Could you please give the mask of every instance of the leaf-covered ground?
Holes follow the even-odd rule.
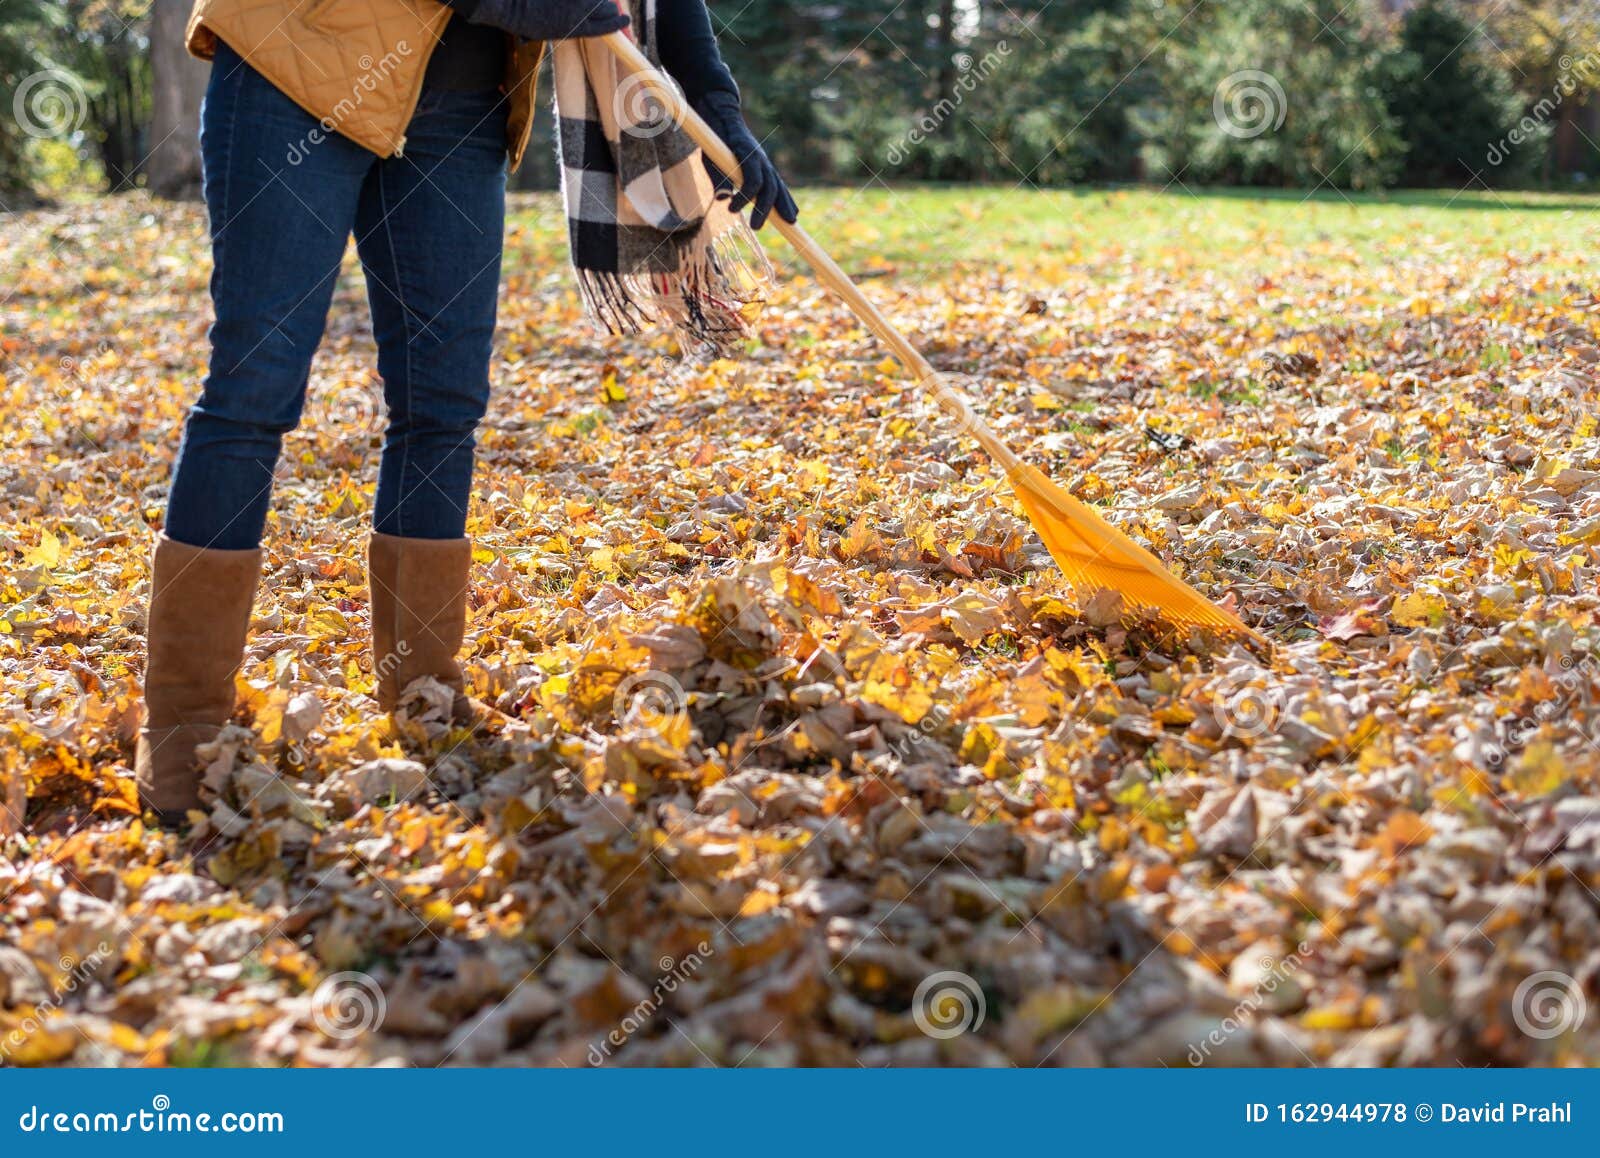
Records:
[[[1600,200],[1288,197],[810,190],[807,223],[944,370],[964,375],[1009,442],[1259,629],[1272,648],[1116,626],[1113,607],[1067,590],[991,466],[918,396],[859,327],[789,260],[746,359],[685,365],[667,338],[603,343],[579,325],[553,199],[521,199],[510,235],[496,399],[480,444],[469,678],[507,718],[487,731],[451,730],[427,686],[393,725],[372,704],[362,558],[383,416],[359,269],[346,267],[302,428],[288,440],[236,723],[210,755],[211,814],[183,837],[144,828],[129,783],[151,547],[182,416],[204,370],[207,259],[200,213],[133,198],[0,220],[0,756],[6,785],[0,870],[0,1062],[24,1064],[1214,1064],[1460,1064],[1600,1062],[1600,907],[1599,282]]]

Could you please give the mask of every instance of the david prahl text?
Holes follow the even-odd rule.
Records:
[[[1572,1120],[1571,1102],[1542,1105],[1519,1103],[1485,1103],[1477,1105],[1458,1105],[1442,1101],[1438,1108],[1437,1121],[1444,1124],[1459,1123],[1571,1124]]]

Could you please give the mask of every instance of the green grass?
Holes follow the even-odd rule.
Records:
[[[1538,254],[1551,270],[1587,270],[1600,243],[1600,195],[1408,191],[1359,195],[1326,190],[1313,194],[1256,190],[1024,190],[1000,187],[878,187],[861,190],[813,186],[797,190],[804,226],[853,274],[869,273],[887,263],[899,272],[934,271],[959,263],[986,263],[1024,270],[1059,264],[1095,266],[1129,260],[1154,271],[1229,271],[1247,262],[1252,277],[1364,269],[1380,263],[1401,271],[1406,264],[1433,261],[1441,252],[1496,260]],[[562,240],[545,227],[557,217],[553,194],[518,198],[515,219],[527,222],[540,250]],[[796,260],[775,237],[770,250],[784,264]]]

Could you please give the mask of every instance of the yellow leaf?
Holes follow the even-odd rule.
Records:
[[[777,892],[759,888],[747,894],[742,903],[738,915],[742,917],[751,917],[758,916],[774,908],[779,904],[780,898]]]
[[[14,1065],[27,1066],[48,1065],[62,1060],[72,1055],[81,1037],[65,1025],[58,1025],[59,1018],[18,1018],[3,1016],[0,1020],[0,1038],[10,1045],[6,1059]]]
[[[847,559],[854,559],[872,552],[876,553],[883,549],[883,540],[873,528],[866,515],[859,515],[847,532],[841,537],[840,546],[841,554]]]
[[[1445,621],[1448,605],[1443,597],[1433,593],[1417,592],[1402,597],[1395,602],[1390,614],[1391,620],[1400,625],[1410,627],[1441,627]]]
[[[1300,1018],[1303,1028],[1318,1030],[1348,1030],[1360,1027],[1360,1021],[1357,1009],[1346,1007],[1326,1007],[1309,1010]]]
[[[897,657],[885,654],[877,657],[867,675],[861,694],[863,699],[894,712],[908,723],[916,724],[929,712],[933,702],[931,695],[919,685],[907,666]]]
[[[24,565],[52,568],[58,564],[62,555],[62,542],[50,531],[45,531],[38,546],[24,555]]]
[[[350,632],[350,626],[346,617],[332,604],[323,603],[316,606],[307,614],[306,623],[308,633],[317,639],[344,639]]]
[[[1392,860],[1407,851],[1423,844],[1433,836],[1433,830],[1419,814],[1408,809],[1402,809],[1392,814],[1376,838],[1376,843],[1385,860]]]
[[[1526,798],[1544,796],[1554,791],[1567,782],[1569,775],[1565,760],[1550,741],[1538,740],[1528,744],[1515,768],[1506,778],[1506,786]]]
[[[842,611],[841,603],[832,590],[823,588],[808,577],[790,571],[786,577],[787,592],[790,598],[803,605],[808,606],[825,616],[839,615]]]

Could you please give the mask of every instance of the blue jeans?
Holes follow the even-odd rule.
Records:
[[[503,238],[507,105],[501,92],[425,90],[405,135],[404,155],[382,158],[321,125],[227,47],[219,43],[203,106],[200,142],[214,258],[210,371],[188,417],[168,501],[166,534],[191,546],[247,550],[261,544],[282,437],[300,422],[313,355],[320,342],[348,238],[354,233],[368,291],[388,419],[375,498],[374,529],[386,534],[431,539],[460,538],[465,532],[477,427],[486,410]]]

